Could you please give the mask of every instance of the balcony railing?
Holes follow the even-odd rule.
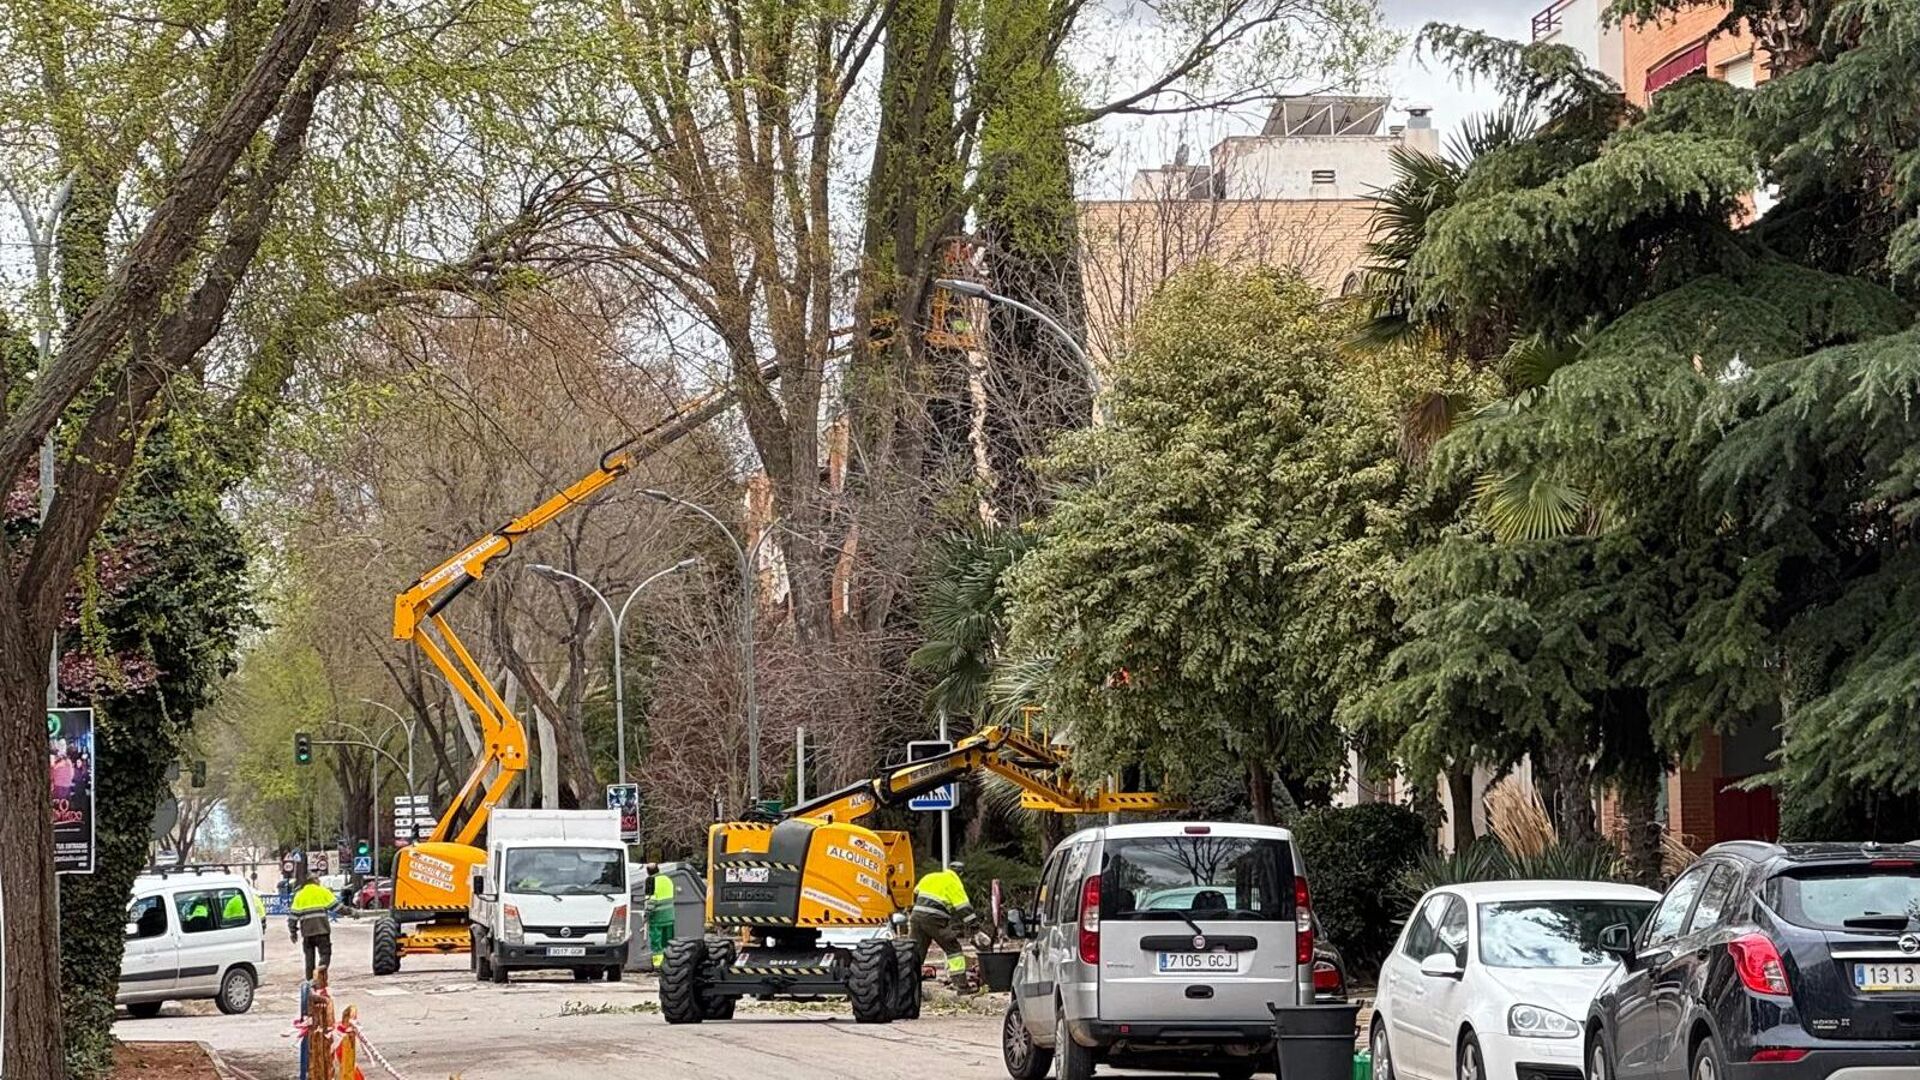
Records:
[[[1546,8],[1532,16],[1532,40],[1539,41],[1552,36],[1560,31],[1564,25],[1564,12],[1579,0],[1556,0]]]

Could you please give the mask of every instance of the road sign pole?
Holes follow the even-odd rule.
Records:
[[[795,726],[796,805],[803,803],[807,800],[806,768],[806,729],[802,726]]]
[[[949,868],[951,862],[950,841],[950,810],[941,810],[940,815],[941,864],[943,869]],[[939,738],[944,742],[950,742],[948,728],[948,717],[943,708],[939,716]]]

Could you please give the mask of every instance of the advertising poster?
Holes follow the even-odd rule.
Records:
[[[92,874],[95,857],[95,825],[94,802],[95,780],[94,716],[92,708],[47,709],[47,724],[55,869],[58,874]]]
[[[629,843],[637,842],[640,835],[639,812],[640,802],[638,785],[633,783],[607,785],[607,807],[620,812],[620,829],[623,840]]]

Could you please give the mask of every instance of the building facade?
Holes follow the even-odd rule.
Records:
[[[1534,41],[1569,45],[1581,53],[1589,67],[1602,71],[1622,87],[1631,103],[1645,108],[1662,88],[1698,72],[1749,89],[1768,76],[1765,55],[1741,29],[1721,30],[1729,8],[1723,4],[1704,4],[1652,22],[1612,24],[1603,17],[1608,0],[1555,0],[1534,15],[1531,28]]]
[[[1351,291],[1366,260],[1375,191],[1393,182],[1392,151],[1402,146],[1438,154],[1438,139],[1426,109],[1412,109],[1406,125],[1386,125],[1386,98],[1317,95],[1279,100],[1258,134],[1226,138],[1213,147],[1204,163],[1189,162],[1184,147],[1172,163],[1137,172],[1124,199],[1083,201],[1081,208],[1082,275],[1089,322],[1089,345],[1101,357],[1126,347],[1126,334],[1141,306],[1168,277],[1197,262],[1292,267],[1333,295]]]

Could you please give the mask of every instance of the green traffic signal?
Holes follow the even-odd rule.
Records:
[[[356,842],[356,857],[367,857],[370,853],[370,843],[366,840],[360,840]]]
[[[297,765],[310,765],[312,761],[312,741],[310,735],[305,732],[297,732],[294,737],[294,760]]]

